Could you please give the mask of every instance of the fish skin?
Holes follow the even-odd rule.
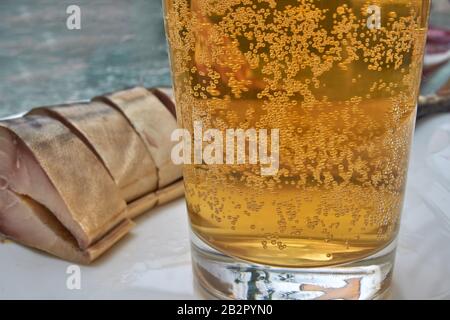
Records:
[[[92,149],[103,163],[120,189],[123,198],[128,202],[132,201],[157,189],[157,174],[156,167],[151,156],[142,140],[121,112],[102,102],[95,101],[90,103],[48,107],[43,107],[32,110],[28,115],[41,115],[53,117],[69,127],[73,131]]]
[[[176,114],[176,105],[174,97],[173,92],[171,89],[167,88],[149,88],[148,90],[151,92],[162,102],[175,118],[177,117]]]
[[[177,123],[175,117],[153,93],[141,86],[130,89],[95,98],[94,101],[103,101],[116,108],[123,113],[143,140],[152,156],[158,170],[158,188],[162,188],[179,179],[182,175],[182,166],[176,165],[171,161],[171,149],[176,143],[171,140],[171,134],[177,127]]]
[[[133,225],[129,220],[115,228],[102,239],[88,249],[83,251],[79,248],[76,240],[48,209],[38,203],[30,198],[16,194],[9,190],[2,190],[0,193],[0,232],[3,236],[16,242],[45,252],[71,262],[82,264],[90,264],[104,253],[124,236],[125,236]]]
[[[125,219],[127,210],[125,201],[121,197],[119,190],[107,171],[93,153],[82,141],[60,122],[51,118],[34,116],[0,122],[0,148],[3,152],[0,161],[0,175],[8,180],[8,188],[16,193],[27,196],[48,208],[76,239],[81,249],[85,250],[101,238],[111,229]]]

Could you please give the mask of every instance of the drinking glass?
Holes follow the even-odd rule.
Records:
[[[178,123],[188,134],[183,136],[184,183],[192,236],[192,255],[195,278],[204,289],[219,298],[244,299],[375,299],[385,297],[389,291],[406,182],[409,155],[415,120],[430,1],[424,0],[164,0],[166,31],[169,44]]]

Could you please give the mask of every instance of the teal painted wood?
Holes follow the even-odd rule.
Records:
[[[0,0],[0,117],[29,109],[36,106],[62,103],[68,101],[87,99],[99,94],[135,85],[156,86],[171,86],[164,31],[161,0],[81,0],[76,1],[46,0],[33,1],[25,0]],[[66,7],[72,3],[81,6],[81,30],[69,31],[66,27]]]

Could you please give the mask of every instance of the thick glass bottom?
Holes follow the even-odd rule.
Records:
[[[211,247],[191,232],[192,246],[192,261],[195,278],[199,285],[214,297],[224,299],[255,300],[308,300],[315,299],[320,300],[329,299],[362,300],[386,298],[389,292],[394,262],[396,242],[394,241],[382,250],[370,256],[360,260],[335,266],[312,268],[286,268],[255,264],[224,255]]]

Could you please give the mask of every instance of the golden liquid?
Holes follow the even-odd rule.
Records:
[[[280,168],[276,176],[260,176],[260,165],[186,165],[184,170],[187,204],[193,231],[211,246],[228,255],[263,264],[297,267],[324,266],[353,261],[372,254],[390,243],[397,234],[404,193],[410,145],[414,122],[429,4],[429,0],[340,0],[166,0],[166,28],[169,40],[179,122],[181,127],[192,130],[193,121],[202,121],[204,128],[233,129],[263,128],[280,130]],[[377,5],[381,10],[380,28],[369,28],[367,22],[371,17],[370,5]]]

